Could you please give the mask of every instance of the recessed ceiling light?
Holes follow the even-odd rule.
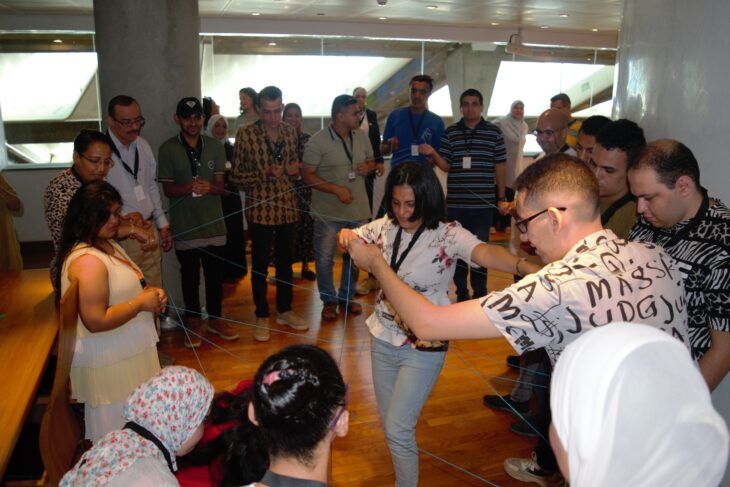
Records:
[[[559,13],[559,17],[564,18],[568,18],[569,16],[569,14],[565,13],[561,13],[560,15]]]
[[[260,16],[260,13],[258,12],[252,12],[251,15],[254,16]]]
[[[276,46],[277,44],[278,43],[271,41],[273,42],[269,42],[268,45],[271,46]]]
[[[53,42],[56,43],[62,43],[64,42],[60,39],[54,39]]]
[[[594,32],[598,32],[599,30],[598,28],[597,28],[590,29]]]
[[[427,5],[426,8],[432,10],[434,10],[438,8],[438,6],[436,5]]]
[[[378,20],[387,20],[388,18],[389,17],[382,16],[378,18],[380,19]]]
[[[550,27],[547,25],[541,25],[540,28],[543,29],[547,29]]]
[[[320,13],[316,13],[317,16],[325,16],[325,13],[324,13],[318,12]]]
[[[501,24],[498,22],[491,22],[490,25],[495,26],[497,26]]]

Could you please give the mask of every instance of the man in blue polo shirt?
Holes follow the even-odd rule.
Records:
[[[427,144],[420,145],[420,152],[432,163],[448,173],[447,188],[447,204],[449,220],[457,220],[482,241],[489,241],[489,233],[496,201],[506,204],[505,191],[505,169],[506,153],[502,134],[498,127],[482,118],[483,106],[483,96],[477,89],[467,89],[460,97],[460,111],[463,117],[459,122],[448,127],[441,140],[439,150]],[[458,302],[470,299],[467,283],[469,267],[466,262],[459,260],[454,277]],[[486,296],[487,269],[471,269],[470,280],[474,298]]]
[[[444,123],[439,116],[428,110],[428,100],[433,88],[433,79],[427,75],[417,75],[412,78],[409,84],[410,88],[410,106],[393,110],[387,117],[381,148],[382,156],[392,154],[390,168],[395,167],[403,162],[410,161],[426,162],[426,157],[419,153],[419,145],[428,144],[438,150],[441,138],[444,132]]]

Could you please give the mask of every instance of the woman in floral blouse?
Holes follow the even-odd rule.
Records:
[[[350,240],[358,238],[377,245],[400,279],[438,305],[449,304],[448,290],[458,259],[464,260],[474,266],[493,268],[510,273],[531,272],[535,270],[527,262],[512,255],[504,248],[483,243],[457,222],[446,222],[445,200],[439,183],[431,168],[417,163],[404,163],[391,170],[387,180],[384,201],[387,215],[354,230],[342,230],[339,236],[339,244],[346,249]],[[415,439],[415,428],[421,409],[433,388],[444,363],[448,342],[431,342],[420,340],[399,317],[380,289],[376,297],[375,312],[366,320],[371,333],[371,357],[373,381],[379,413],[391,454],[398,487],[418,485],[418,449]]]

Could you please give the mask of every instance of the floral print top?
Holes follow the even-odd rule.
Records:
[[[435,229],[425,229],[402,263],[397,274],[408,286],[420,293],[436,305],[446,305],[450,303],[448,292],[459,258],[471,264],[471,255],[473,250],[481,241],[457,222],[442,223]],[[372,335],[395,346],[409,344],[415,348],[441,346],[442,342],[426,342],[418,339],[399,318],[388,301],[382,290],[378,290],[375,302],[375,311],[366,321]],[[380,249],[387,262],[391,262],[394,242],[399,226],[386,216],[355,229],[355,233],[368,243],[375,243]],[[398,253],[398,259],[409,245],[413,235],[403,231]]]
[[[214,395],[214,388],[199,372],[186,367],[175,366],[164,368],[156,375],[135,389],[126,401],[124,408],[124,418],[143,427],[156,436],[169,452],[174,470],[176,469],[175,454],[202,423],[207,414]],[[140,436],[129,428],[109,433],[83,455],[78,464],[62,478],[60,486],[100,486],[109,483],[113,477],[131,467],[138,459],[155,458],[166,465],[164,455],[154,443]]]

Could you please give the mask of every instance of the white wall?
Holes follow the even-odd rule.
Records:
[[[702,183],[711,194],[730,204],[730,97],[727,90],[730,85],[730,64],[727,59],[730,48],[730,31],[727,27],[730,19],[730,3],[726,0],[704,0],[697,2],[682,0],[626,0],[619,44],[619,72],[615,90],[614,116],[633,120],[643,127],[649,140],[671,138],[681,141],[692,150],[700,164]]]
[[[24,209],[21,216],[14,218],[13,224],[21,242],[50,241],[51,236],[44,218],[43,203],[43,194],[50,181],[69,165],[61,165],[56,169],[15,169],[3,171],[3,175],[16,191],[23,202]]]

